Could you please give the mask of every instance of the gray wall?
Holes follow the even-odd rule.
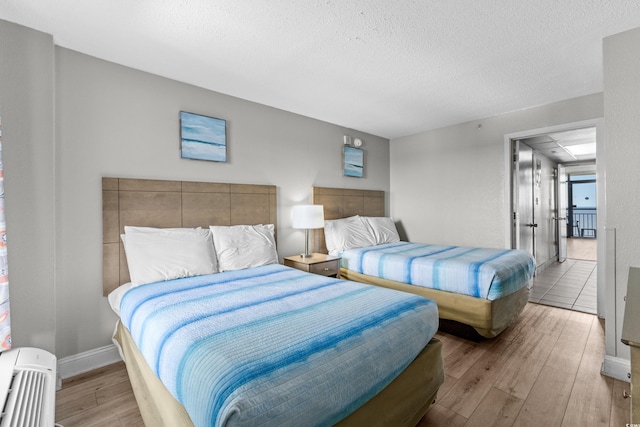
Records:
[[[15,346],[33,345],[52,351],[60,358],[84,352],[110,344],[115,318],[102,294],[101,247],[101,176],[272,184],[278,187],[278,247],[281,257],[300,252],[304,244],[303,231],[291,229],[290,212],[293,205],[310,201],[311,185],[371,189],[389,191],[389,144],[388,140],[145,73],[54,46],[52,36],[0,20],[0,107],[2,112],[13,338]],[[229,147],[229,163],[219,163],[179,159],[179,114],[181,110],[227,119]],[[363,179],[342,177],[342,141],[345,134],[364,139],[366,173]]]
[[[0,111],[3,128],[3,152],[8,250],[8,259],[13,346],[35,346],[51,351],[55,351],[55,248],[54,169],[54,52],[53,41],[51,36],[0,20]]]
[[[607,339],[607,356],[629,359],[629,348],[620,342],[629,267],[640,267],[640,222],[637,218],[640,211],[640,174],[638,166],[640,159],[640,58],[637,54],[640,48],[640,29],[635,29],[604,39],[604,88],[605,92],[604,105],[606,128],[606,160],[607,228],[615,229],[615,265],[607,268],[615,268],[615,288],[608,290],[606,325]]]
[[[102,295],[101,246],[101,176],[108,176],[268,184],[278,187],[278,249],[280,256],[300,253],[304,244],[303,231],[291,229],[290,212],[293,205],[310,201],[311,185],[389,190],[389,143],[386,139],[357,132],[316,120],[213,92],[104,61],[56,46],[56,201],[57,305],[56,354],[63,357],[109,344],[115,318]],[[179,157],[179,110],[223,118],[228,122],[228,163],[185,160]],[[364,139],[366,177],[362,179],[342,177],[342,144],[344,133]]]
[[[510,196],[508,192],[509,172],[508,151],[504,136],[509,134],[602,117],[603,113],[602,93],[591,95],[438,129],[410,136],[393,139],[391,143],[391,215],[400,222],[410,240],[438,244],[448,244],[502,248],[508,247],[510,240],[508,212]]]

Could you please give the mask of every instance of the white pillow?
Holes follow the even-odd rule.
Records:
[[[388,217],[362,217],[363,219],[368,225],[372,234],[376,245],[399,242],[400,238],[393,219]]]
[[[375,245],[375,240],[368,224],[363,221],[362,217],[357,216],[335,220],[326,220],[324,228],[326,245],[329,254],[336,255],[348,249]]]
[[[209,226],[213,236],[215,250],[218,262],[219,271],[231,271],[278,263],[278,257],[274,235],[274,224],[263,225]]]
[[[125,234],[123,240],[130,275],[131,283],[135,286],[142,284],[198,275],[212,274],[218,272],[210,229],[164,229],[158,228],[125,226]]]
[[[189,228],[157,228],[153,227],[131,226],[125,226],[125,230],[129,230],[129,232],[143,232],[156,233],[160,231],[165,232],[174,232],[178,233],[187,230],[195,230],[193,229],[201,230],[203,227]],[[126,234],[121,234],[120,236],[124,246],[126,247]]]
[[[125,293],[133,287],[132,282],[128,282],[120,286],[108,294],[108,301],[113,311],[120,317],[120,304],[123,297]]]

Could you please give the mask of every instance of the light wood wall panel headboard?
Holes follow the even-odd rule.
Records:
[[[124,226],[142,226],[166,228],[171,227],[206,227],[210,225],[277,224],[277,205],[276,187],[271,185],[258,185],[200,182],[133,179],[104,177],[102,181],[103,221],[103,292],[105,296],[120,285],[129,281],[129,273],[123,246],[120,237],[124,230]]]
[[[356,215],[369,216],[385,216],[385,195],[384,191],[374,190],[365,190],[318,187],[312,187],[312,204],[324,205],[324,212],[325,220],[330,220],[343,218]],[[327,253],[323,228],[313,231],[313,251],[320,253]]]

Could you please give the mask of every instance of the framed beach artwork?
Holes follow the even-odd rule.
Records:
[[[344,176],[359,177],[363,177],[364,167],[364,153],[362,149],[357,148],[345,145],[343,153],[343,171]]]
[[[227,162],[226,120],[180,111],[180,117],[181,141],[181,157],[187,159],[192,159],[213,161],[220,162]]]

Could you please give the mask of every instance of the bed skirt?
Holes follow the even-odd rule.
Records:
[[[416,358],[401,374],[379,393],[337,425],[343,427],[368,425],[369,426],[415,426],[424,415],[429,407],[434,401],[439,387],[444,381],[444,372],[441,354],[442,343],[434,337]],[[120,346],[124,355],[128,374],[139,409],[145,425],[157,427],[192,427],[193,423],[183,406],[172,396],[148,365],[134,343],[128,330],[119,321],[114,336]]]
[[[423,296],[436,302],[439,310],[439,318],[453,320],[473,327],[482,337],[491,338],[496,336],[509,326],[520,314],[528,302],[529,296],[529,287],[525,286],[516,292],[496,300],[489,300],[407,284],[358,273],[341,267],[340,276],[343,279],[390,288]]]

